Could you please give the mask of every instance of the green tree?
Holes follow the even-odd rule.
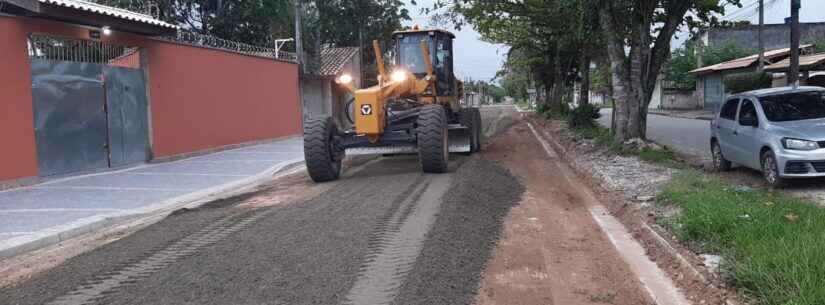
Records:
[[[448,8],[462,18],[456,18],[472,25],[488,41],[507,44],[520,55],[516,58],[520,65],[529,68],[518,71],[529,73],[529,78],[536,80],[545,90],[545,101],[551,110],[562,110],[562,103],[568,101],[563,97],[572,97],[571,92],[573,81],[582,80],[585,96],[589,85],[589,70],[591,60],[603,53],[603,47],[598,47],[602,37],[598,21],[597,9],[593,2],[575,0],[535,1],[443,0],[436,5]]]
[[[719,46],[705,47],[698,53],[694,43],[690,42],[683,47],[673,51],[664,69],[665,80],[672,82],[676,87],[688,89],[696,87],[696,77],[689,72],[698,68],[698,55],[702,56],[705,66],[708,66],[732,60],[757,54],[757,50],[753,50],[745,48],[733,42],[724,43]]]
[[[723,13],[725,4],[730,3],[740,5],[738,0],[591,0],[599,2],[601,21],[603,28],[612,30],[605,31],[612,78],[614,109],[614,140],[623,141],[633,138],[645,138],[647,126],[647,111],[658,76],[671,53],[670,42],[681,26],[686,25],[691,29],[710,23],[719,23],[714,14]]]
[[[101,0],[100,2],[107,5],[141,11],[152,14],[162,20],[179,26],[184,30],[235,41],[258,45],[265,45],[271,43],[275,38],[292,37],[292,2],[283,0],[117,0]]]
[[[359,46],[360,41],[370,45],[372,40],[377,39],[383,43],[388,42],[393,32],[401,28],[403,20],[410,20],[409,12],[404,7],[404,3],[399,0],[385,0],[381,1],[371,0],[319,0],[314,2],[321,18],[316,23],[320,27],[321,43],[327,43],[339,46]]]

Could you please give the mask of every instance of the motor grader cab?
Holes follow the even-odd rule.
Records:
[[[394,32],[394,64],[391,72],[387,71],[378,41],[372,41],[378,69],[377,85],[362,89],[354,88],[351,75],[345,74],[336,77],[336,83],[346,89],[354,96],[351,116],[355,127],[349,130],[340,130],[331,117],[315,117],[304,122],[304,148],[306,165],[310,176],[316,182],[336,180],[340,175],[342,159],[349,154],[417,154],[423,171],[429,173],[443,173],[447,171],[450,152],[469,154],[481,150],[481,118],[478,108],[461,108],[460,98],[463,93],[463,84],[455,78],[453,68],[453,34],[447,31],[435,29],[416,29]]]

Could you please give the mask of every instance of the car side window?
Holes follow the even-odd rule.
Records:
[[[744,100],[742,104],[739,114],[739,119],[740,125],[749,125],[747,124],[743,124],[743,122],[748,121],[752,122],[757,120],[757,114],[755,106],[752,101],[748,100]]]
[[[722,118],[734,121],[736,120],[736,114],[739,102],[739,99],[731,99],[726,102],[722,108],[720,114],[720,118]]]

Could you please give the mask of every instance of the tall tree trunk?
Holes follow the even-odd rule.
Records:
[[[610,64],[610,69],[614,110],[613,119],[613,126],[614,140],[618,142],[622,142],[628,139],[628,123],[630,116],[628,104],[631,98],[632,92],[628,62],[624,47],[624,38],[619,36],[617,32],[609,30],[605,32],[607,43],[607,51]],[[602,7],[600,14],[600,21],[604,29],[612,29],[617,28],[612,15],[612,6],[608,3]]]
[[[586,54],[582,56],[580,69],[581,77],[579,97],[579,101],[578,102],[579,106],[589,104],[590,82],[590,57]]]
[[[631,67],[630,70],[630,80],[631,84],[629,96],[626,106],[629,116],[626,128],[627,130],[624,140],[635,138],[644,138],[644,131],[641,126],[640,117],[640,108],[642,95],[641,88],[643,74],[643,52],[642,47],[631,47],[630,54]]]
[[[550,89],[547,95],[548,101],[547,105],[549,110],[553,112],[557,112],[560,110],[561,106],[563,90],[562,89],[562,85],[558,81],[551,84],[553,85],[548,86]]]
[[[554,92],[554,85],[552,84],[544,84],[544,105],[546,109],[552,109],[552,106],[551,108]]]

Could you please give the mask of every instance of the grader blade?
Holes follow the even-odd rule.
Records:
[[[417,153],[417,149],[415,144],[395,144],[397,145],[374,146],[362,147],[350,148],[346,149],[346,155],[364,155],[387,154],[413,154]]]
[[[346,155],[374,155],[381,154],[385,155],[402,154],[418,154],[418,149],[414,143],[408,144],[391,144],[381,145],[381,144],[362,147],[346,148]],[[450,124],[448,127],[449,153],[467,153],[471,151],[470,134],[469,128],[459,124]]]
[[[454,153],[467,153],[471,152],[470,132],[469,128],[460,124],[450,124],[448,127],[449,152]]]

